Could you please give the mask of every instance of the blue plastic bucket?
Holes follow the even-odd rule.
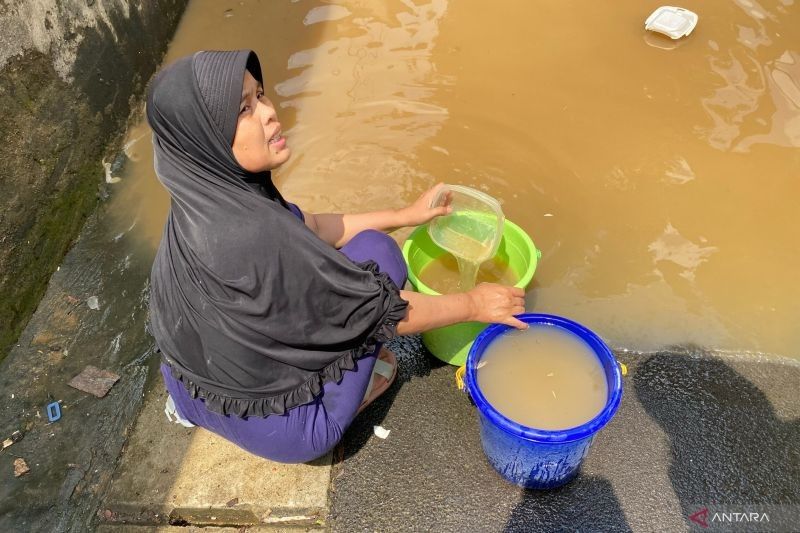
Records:
[[[595,434],[610,421],[618,409],[622,395],[621,373],[617,362],[609,348],[595,333],[575,322],[558,316],[532,313],[516,316],[526,323],[561,328],[585,341],[596,354],[605,372],[608,386],[608,397],[604,409],[595,417],[582,425],[569,429],[553,431],[528,427],[510,420],[490,405],[477,385],[476,367],[488,347],[495,339],[513,328],[500,324],[494,324],[485,329],[476,339],[468,355],[466,366],[466,387],[478,409],[481,439],[484,451],[490,464],[507,480],[524,488],[539,489],[549,489],[565,484],[576,476],[583,459],[588,453]]]

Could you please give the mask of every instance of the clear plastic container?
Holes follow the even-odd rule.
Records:
[[[496,253],[502,237],[503,225],[505,218],[500,205],[496,199],[480,191],[468,187],[456,185],[444,185],[430,205],[434,207],[444,204],[448,191],[451,195],[452,212],[448,215],[440,216],[432,220],[428,227],[429,234],[435,244],[457,257],[473,263],[480,263],[492,258]]]

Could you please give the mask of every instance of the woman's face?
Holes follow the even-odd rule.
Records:
[[[252,75],[249,71],[245,71],[242,94],[236,131],[232,147],[235,158],[241,167],[250,172],[260,172],[274,169],[287,161],[290,155],[290,150],[286,145],[286,139],[282,136],[281,125],[277,120],[276,112],[273,105],[264,95],[263,88]]]

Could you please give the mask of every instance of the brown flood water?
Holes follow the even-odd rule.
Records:
[[[643,31],[644,20],[659,1],[515,2],[485,5],[456,1],[320,2],[191,0],[166,60],[201,49],[250,47],[261,56],[268,95],[276,103],[293,157],[274,177],[286,197],[310,211],[357,211],[405,205],[438,180],[482,189],[501,201],[506,216],[526,230],[543,253],[528,299],[528,311],[558,313],[588,325],[614,346],[647,350],[678,343],[800,356],[800,285],[796,280],[800,256],[800,233],[796,205],[800,185],[800,10],[793,0],[712,2],[688,1],[680,5],[699,13],[699,23],[692,36],[676,42]],[[115,200],[124,230],[135,220],[134,231],[156,246],[169,200],[153,176],[148,129],[142,125],[132,130],[128,152],[138,163],[129,166]]]

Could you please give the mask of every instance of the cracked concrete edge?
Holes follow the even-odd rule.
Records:
[[[221,527],[213,526],[209,527],[191,526],[154,526],[132,525],[102,525],[95,530],[95,533],[289,533],[308,532],[323,533],[328,529],[317,527],[277,526],[264,525],[260,526],[230,527]]]
[[[101,527],[115,527],[114,531],[119,531],[123,527],[164,527],[171,526],[192,527],[224,527],[229,528],[274,527],[290,527],[294,530],[305,527],[322,528],[327,527],[328,508],[297,508],[293,507],[262,509],[251,506],[239,508],[216,508],[212,507],[198,508],[163,506],[157,509],[144,509],[139,506],[125,505],[116,505],[114,511],[102,510],[97,512]]]

